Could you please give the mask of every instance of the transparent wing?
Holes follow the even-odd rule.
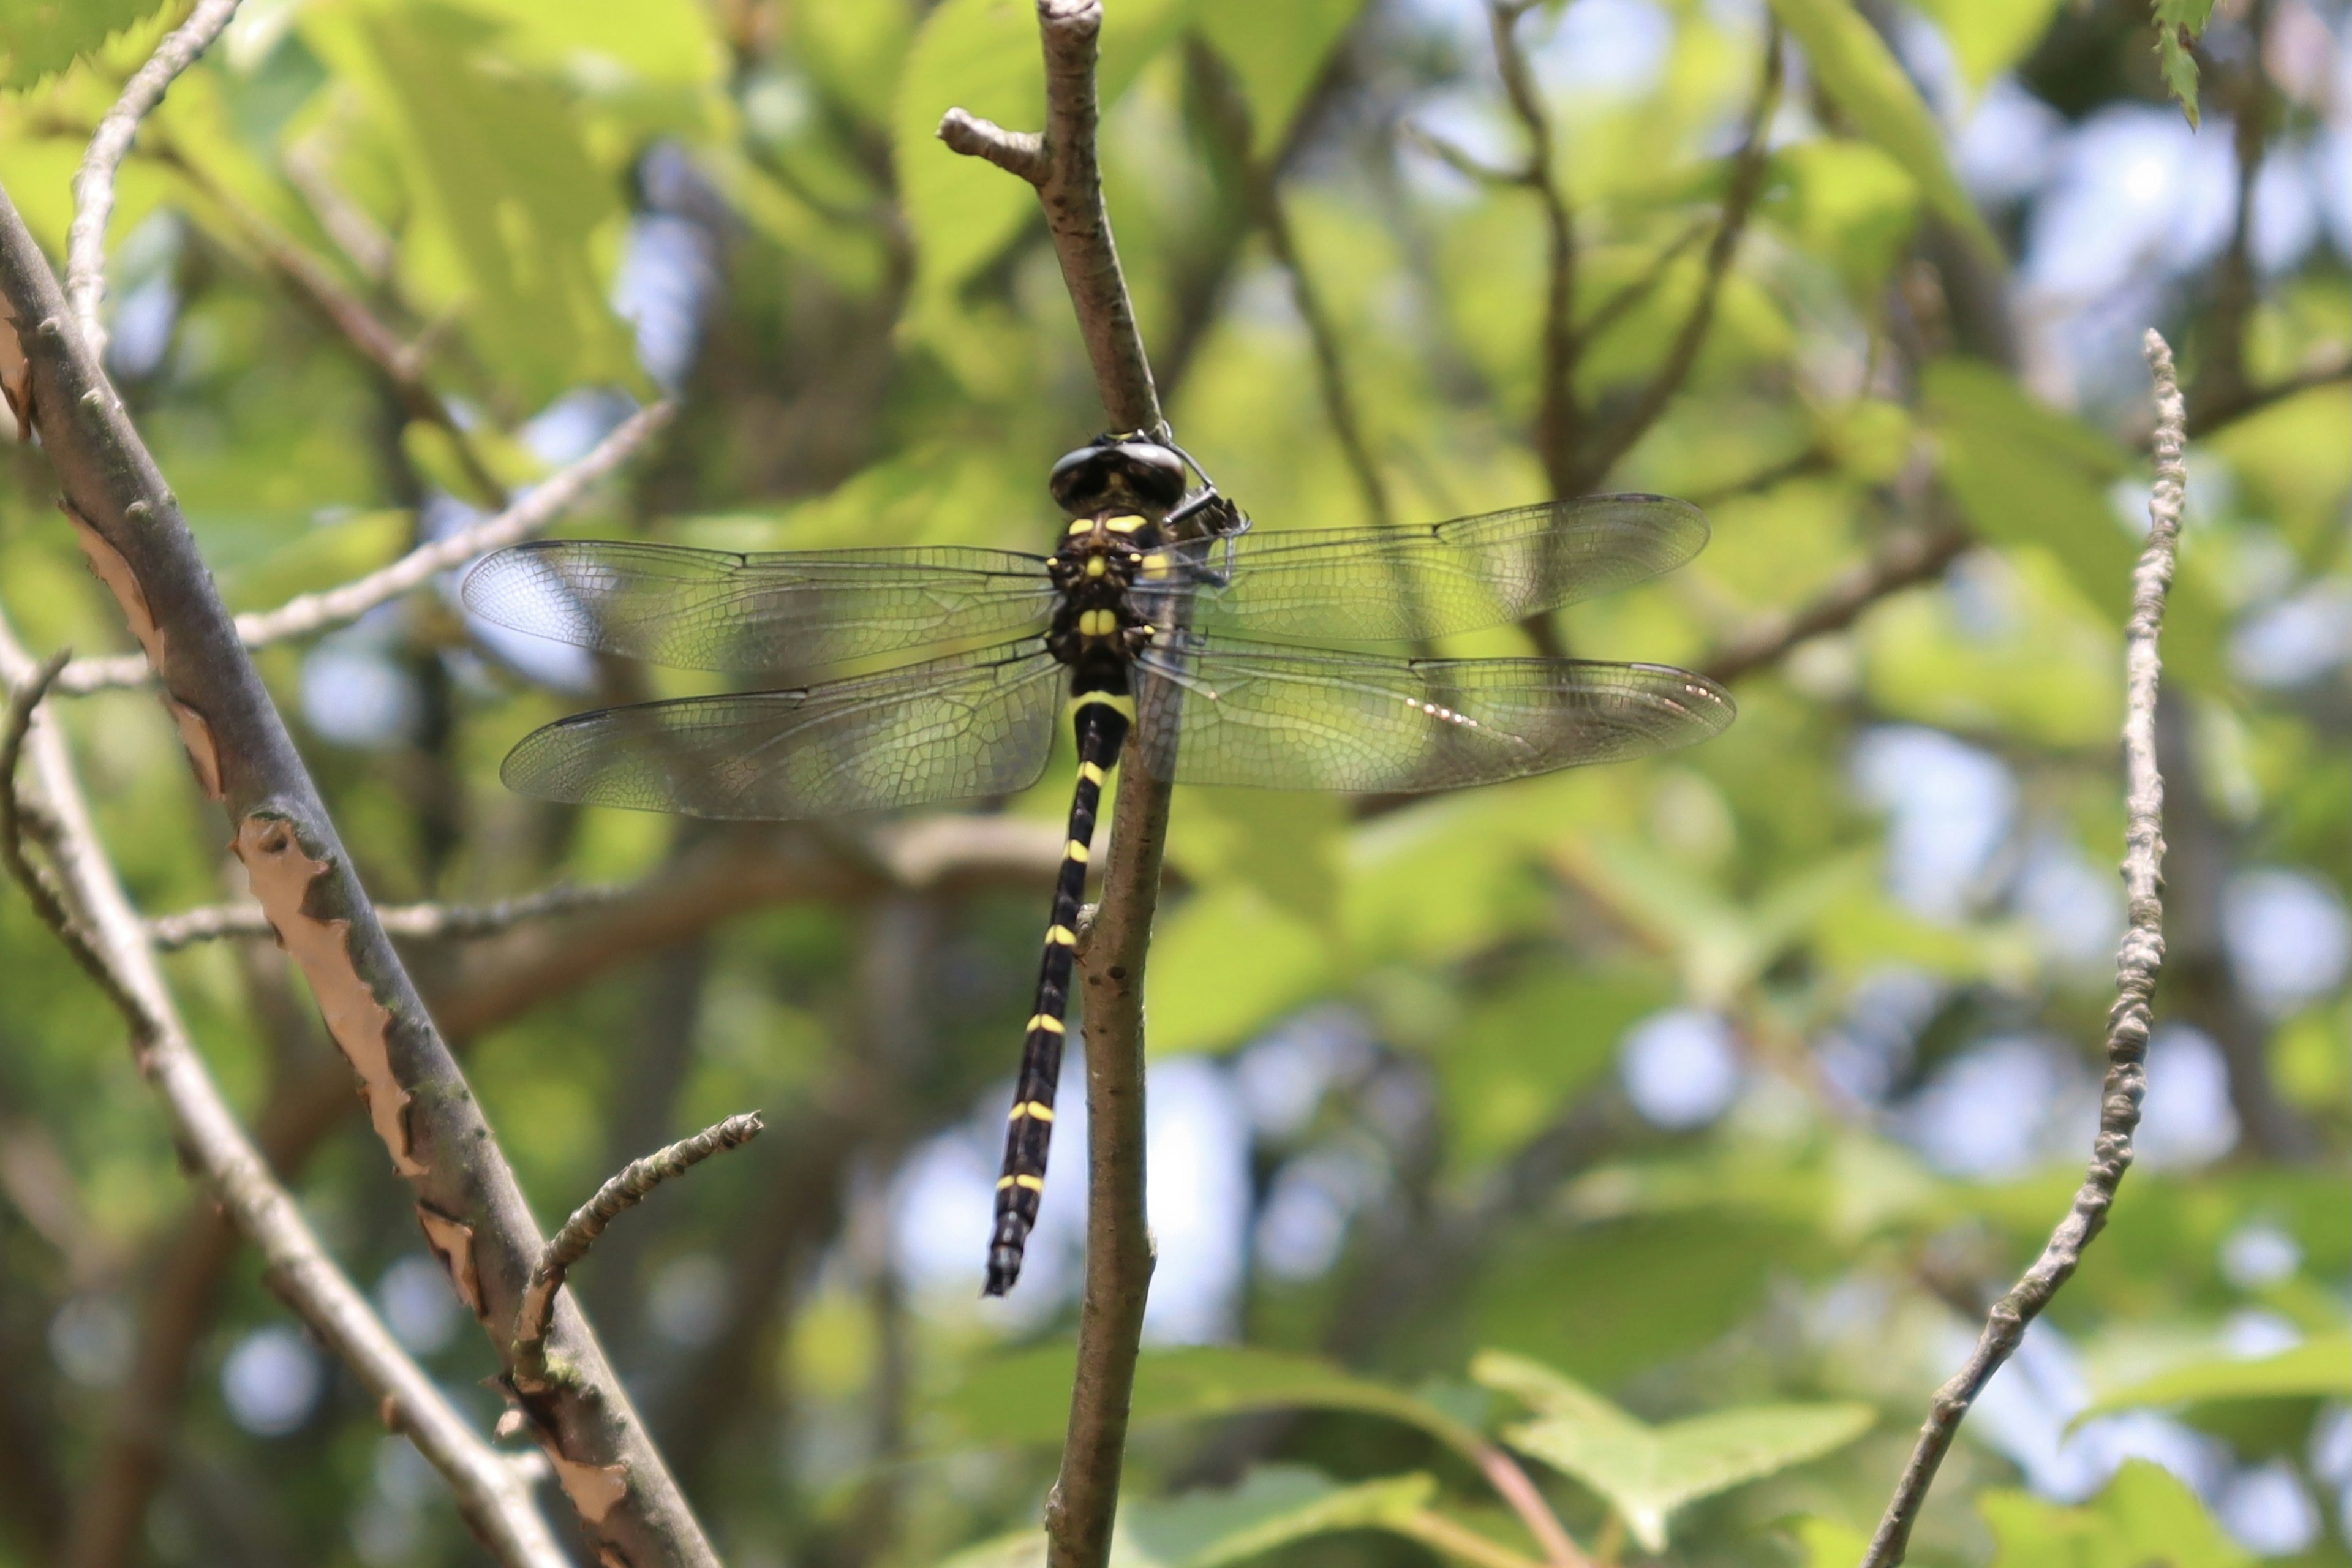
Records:
[[[1416,793],[1498,782],[1580,764],[1631,760],[1706,740],[1727,727],[1736,711],[1728,694],[1704,677],[1672,667],[1546,658],[1473,660],[1381,658],[1225,642],[1181,634],[1146,651],[1140,662],[1139,704],[1145,763],[1157,777],[1194,784],[1378,793]]]
[[[1146,601],[1191,592],[1188,626],[1203,632],[1310,642],[1411,642],[1512,622],[1648,579],[1687,562],[1709,537],[1704,514],[1688,503],[1663,497],[1630,494],[1591,497],[1482,514],[1426,527],[1258,532],[1235,539],[1229,552],[1218,542],[1185,546],[1175,564],[1138,585]]]
[[[461,592],[467,607],[494,624],[557,641],[674,668],[715,670],[802,668],[963,638],[1004,636],[1041,623],[1055,596],[1043,558],[1009,552],[955,547],[856,550],[821,555],[789,552],[744,554],[640,542],[555,541],[526,543],[486,556],[467,576]]]
[[[1063,700],[1062,668],[1034,637],[986,650],[800,689],[713,696],[612,708],[564,719],[528,735],[507,758],[500,775],[509,788],[539,798],[721,818],[797,819],[1010,794],[1034,783],[1047,761]]]

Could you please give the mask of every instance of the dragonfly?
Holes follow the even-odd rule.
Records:
[[[485,556],[463,581],[463,604],[487,623],[597,652],[672,668],[774,677],[955,645],[955,650],[890,668],[789,686],[614,706],[562,719],[525,736],[503,763],[504,784],[530,797],[728,819],[792,820],[1013,795],[1040,780],[1066,715],[1076,746],[1076,773],[998,1183],[983,1293],[1001,1296],[1015,1284],[1044,1189],[1082,901],[1102,793],[1123,758],[1166,783],[1402,795],[1461,788],[1654,754],[1716,736],[1734,719],[1732,700],[1706,677],[1670,666],[1565,658],[1414,657],[1437,638],[1517,622],[1653,577],[1691,560],[1708,538],[1704,514],[1686,502],[1647,494],[1602,495],[1485,513],[1428,526],[1262,531],[1165,436],[1107,435],[1060,459],[1048,484],[1066,521],[1051,553],[942,546],[744,553],[632,541],[535,541]]]

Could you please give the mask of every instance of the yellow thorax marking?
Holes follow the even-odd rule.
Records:
[[[1098,637],[1110,636],[1117,628],[1117,616],[1110,609],[1094,609],[1082,612],[1078,619],[1078,628],[1083,635]]]
[[[1089,555],[1085,565],[1085,575],[1090,579],[1100,578],[1108,574],[1108,560],[1100,555]]]
[[[1045,941],[1050,945],[1075,947],[1076,942],[1076,933],[1068,927],[1057,924],[1050,927],[1045,935]]]
[[[1090,853],[1088,846],[1076,839],[1070,839],[1066,847],[1066,859],[1083,865],[1088,862]]]
[[[1105,519],[1104,526],[1110,531],[1116,533],[1131,533],[1145,526],[1146,519],[1137,515],[1123,515]]]
[[[1066,530],[1066,536],[1074,537],[1082,533],[1091,532],[1095,525],[1089,519],[1078,519],[1072,521]]]

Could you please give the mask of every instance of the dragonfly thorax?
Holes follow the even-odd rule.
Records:
[[[1072,520],[1047,568],[1058,595],[1046,647],[1064,663],[1080,667],[1105,662],[1125,663],[1152,637],[1150,625],[1131,602],[1129,590],[1147,558],[1160,547],[1159,523],[1139,512],[1114,507]]]

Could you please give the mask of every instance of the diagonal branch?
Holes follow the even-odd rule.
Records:
[[[1888,539],[1871,558],[1843,571],[1808,603],[1792,611],[1766,613],[1720,643],[1698,666],[1711,679],[1727,684],[1778,662],[1801,642],[1849,626],[1877,602],[1903,589],[1935,579],[1975,541],[1968,530],[1954,523],[1900,534]]]
[[[1187,66],[1209,109],[1210,117],[1240,185],[1245,208],[1291,282],[1295,304],[1306,327],[1328,420],[1360,489],[1370,521],[1385,527],[1394,521],[1387,488],[1364,432],[1341,360],[1338,329],[1311,275],[1306,270],[1276,182],[1275,167],[1251,156],[1249,109],[1223,63],[1197,37],[1187,51]]]
[[[755,1111],[730,1117],[700,1132],[633,1162],[604,1184],[547,1244],[521,1300],[510,1364],[512,1384],[526,1397],[548,1392],[560,1372],[550,1365],[546,1349],[555,1300],[571,1267],[580,1262],[614,1217],[645,1200],[654,1188],[715,1154],[741,1146],[763,1130],[761,1117]]]
[[[509,1324],[542,1243],[520,1185],[374,910],[318,791],[234,626],[170,488],[70,318],[56,278],[12,202],[0,193],[0,286],[24,353],[40,437],[84,552],[148,655],[199,785],[228,816],[234,846],[362,1087],[378,1137],[415,1198],[420,1222],[484,1328]],[[717,1558],[574,1302],[559,1302],[554,1348],[582,1371],[579,1383],[546,1396],[540,1436],[592,1541],[642,1568],[668,1563],[716,1568]]]
[[[538,891],[482,905],[421,904],[381,907],[378,914],[386,931],[394,937],[426,941],[461,939],[496,934],[522,923],[617,901],[633,889],[625,886],[606,884],[584,886],[559,883]],[[151,938],[160,951],[173,952],[198,943],[235,938],[268,938],[275,934],[265,908],[257,901],[204,906],[147,921]]]
[[[0,783],[11,868],[22,869],[15,769],[21,754],[29,754],[47,829],[54,877],[41,892],[26,882],[44,915],[87,968],[100,971],[102,987],[125,1018],[142,1075],[154,1086],[173,1122],[175,1142],[221,1205],[263,1256],[278,1292],[377,1397],[387,1424],[403,1432],[449,1482],[468,1524],[503,1563],[518,1568],[564,1568],[565,1563],[514,1464],[481,1441],[396,1342],[331,1258],[243,1131],[198,1055],[156,963],[155,955],[97,836],[61,733],[37,703],[54,664],[37,668],[0,620],[0,679],[13,692],[0,756],[9,771]]]
[[[1131,735],[1114,805],[1108,868],[1099,904],[1079,943],[1090,1140],[1088,1234],[1070,1423],[1059,1477],[1045,1509],[1050,1568],[1100,1568],[1108,1561],[1132,1389],[1153,1255],[1144,1206],[1143,978],[1165,847],[1171,788],[1150,776]],[[1035,0],[1045,64],[1046,128],[1031,160],[1024,142],[998,132],[991,153],[971,142],[980,122],[950,110],[940,132],[952,148],[981,153],[1035,184],[1111,427],[1119,431],[1165,432],[1161,411],[1111,235],[1097,163],[1096,70],[1102,11],[1098,0]]]
[[[105,292],[105,236],[114,203],[116,176],[142,122],[161,101],[173,81],[199,58],[234,16],[239,0],[200,0],[185,23],[170,34],[126,84],[118,100],[102,118],[88,146],[73,184],[76,212],[68,228],[66,291],[77,321],[95,359],[102,359],[108,339],[100,313]]]
[[[582,500],[596,483],[617,468],[671,418],[674,405],[661,402],[635,414],[576,462],[546,480],[505,510],[438,541],[420,546],[383,568],[332,589],[299,595],[273,609],[236,616],[233,624],[238,640],[247,650],[347,625],[376,607],[481,554],[532,536]],[[72,694],[142,684],[153,672],[144,654],[78,659],[65,668],[58,682],[59,691]]]
[[[2146,1089],[2145,1053],[2151,1023],[2150,1002],[2165,957],[2160,892],[2164,786],[2157,759],[2156,721],[2160,669],[2158,639],[2184,502],[2186,413],[2168,345],[2151,329],[2145,339],[2158,414],[2149,534],[2134,574],[2133,609],[2126,629],[2126,706],[2123,732],[2127,822],[2124,871],[2130,921],[2117,957],[2117,996],[2109,1016],[2100,1122],[2085,1179],[2039,1258],[1994,1308],[1967,1363],[1935,1394],[1927,1420],[1863,1562],[1863,1568],[1892,1568],[1900,1562],[1937,1469],[1975,1399],[2021,1343],[2026,1328],[2073,1275],[2085,1248],[2103,1228],[2133,1153],[2132,1141]]]
[[[1720,216],[1708,249],[1699,293],[1659,367],[1628,412],[1598,434],[1590,450],[1577,456],[1568,494],[1580,493],[1603,480],[1612,467],[1654,425],[1689,375],[1711,326],[1714,311],[1769,167],[1769,129],[1782,85],[1782,48],[1778,20],[1769,26],[1764,45],[1762,76],[1738,152],[1735,155]]]

